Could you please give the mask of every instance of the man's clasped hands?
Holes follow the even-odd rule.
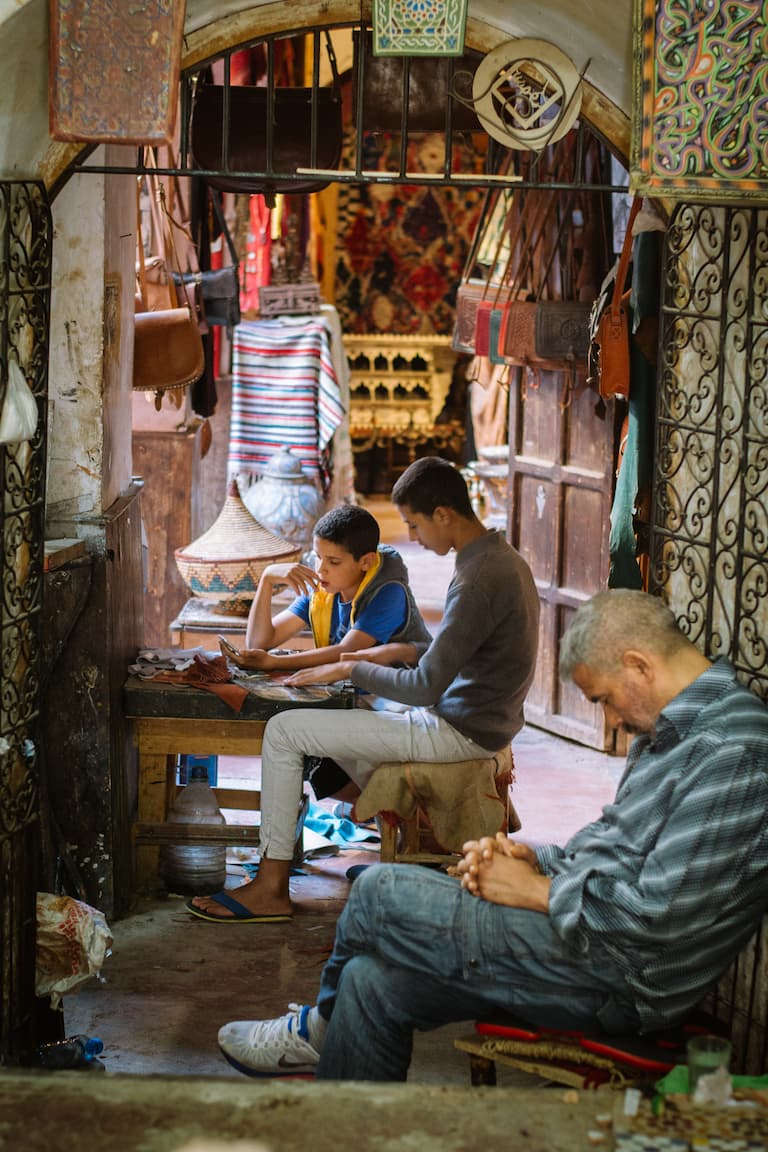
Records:
[[[492,903],[547,913],[551,880],[540,871],[535,851],[527,845],[509,839],[501,832],[494,837],[484,837],[477,841],[469,841],[463,845],[463,857],[451,872],[461,878],[461,885],[470,893]]]

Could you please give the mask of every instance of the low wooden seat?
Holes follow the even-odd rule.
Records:
[[[355,803],[354,818],[363,821],[377,816],[381,834],[381,861],[438,864],[459,855],[466,840],[518,830],[521,825],[510,796],[515,771],[511,748],[507,747],[491,757],[455,762],[385,762],[380,765]]]
[[[600,1031],[557,1030],[538,1026],[512,1016],[477,1021],[474,1033],[454,1039],[454,1047],[470,1056],[470,1078],[473,1086],[492,1086],[496,1084],[496,1063],[506,1065],[554,1082],[581,1089],[616,1089],[653,1083],[679,1064],[686,1062],[686,1042],[693,1034],[711,1032],[722,1033],[722,1024],[701,1011],[695,1011],[679,1025],[661,1032],[612,1036]]]

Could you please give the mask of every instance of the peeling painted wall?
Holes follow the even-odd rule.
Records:
[[[101,513],[101,480],[103,456],[102,392],[105,177],[93,176],[72,178],[54,202],[53,282],[55,286],[51,312],[49,371],[49,421],[47,518],[50,535],[72,535],[71,522],[79,515]]]

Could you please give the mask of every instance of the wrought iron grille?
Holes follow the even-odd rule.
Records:
[[[666,237],[656,434],[656,457],[651,538],[651,579],[692,641],[710,657],[728,656],[742,681],[768,700],[768,358],[768,209],[683,205],[676,210]],[[768,918],[749,946],[745,948],[710,998],[709,1007],[729,1025],[734,1041],[734,1070],[763,1073],[768,1055],[768,973],[765,966]]]
[[[39,862],[41,858],[39,784],[36,763],[40,701],[40,661],[39,626],[42,592],[45,482],[48,343],[51,269],[52,223],[44,185],[30,182],[0,182],[0,412],[7,401],[10,365],[18,365],[38,401],[38,425],[32,441],[0,444],[0,473],[2,484],[2,550],[0,564],[0,831],[0,1063],[13,1062],[32,1040],[35,1024],[35,908]]]
[[[768,694],[768,210],[687,205],[677,209],[667,234],[657,415],[654,508],[651,541],[652,579],[678,617],[690,639],[710,657],[729,656],[742,680],[765,699]]]

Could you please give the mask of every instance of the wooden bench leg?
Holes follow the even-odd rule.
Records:
[[[398,828],[390,824],[387,820],[380,818],[378,822],[381,837],[380,860],[383,863],[391,863],[396,861],[396,852]]]
[[[494,1061],[486,1057],[470,1054],[470,1077],[472,1086],[496,1086],[497,1081],[496,1074],[496,1066]]]
[[[175,784],[173,758],[163,754],[150,754],[139,752],[138,823],[161,823],[167,820],[169,802],[169,787]],[[138,846],[136,853],[136,886],[141,887],[157,880],[159,873],[159,848],[151,846]]]

